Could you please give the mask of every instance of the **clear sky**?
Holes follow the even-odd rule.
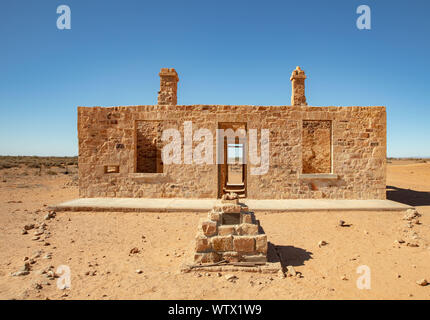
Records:
[[[48,0],[1,0],[0,8],[0,155],[77,155],[77,106],[102,106],[156,104],[159,85],[158,71],[162,67],[173,67],[179,72],[178,104],[222,104],[289,105],[291,93],[290,73],[298,64],[307,72],[306,93],[308,104],[314,106],[355,106],[383,105],[387,107],[388,156],[430,156],[430,0],[397,1],[389,0],[312,0],[290,1],[214,0],[152,1],[124,0],[120,1]],[[357,6],[367,4],[371,10],[371,30],[359,30],[356,26]],[[71,10],[71,30],[57,30],[57,6],[67,4]]]

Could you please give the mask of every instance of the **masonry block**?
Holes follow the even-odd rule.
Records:
[[[230,234],[229,236],[215,236],[211,238],[211,241],[213,249],[218,252],[230,251],[233,250],[233,238]]]
[[[228,252],[223,252],[222,254],[222,258],[223,260],[227,260],[229,262],[237,262],[241,261],[241,256],[238,252],[232,251]]]
[[[236,225],[235,228],[237,234],[240,235],[257,235],[258,233],[258,226],[257,224],[245,223],[241,223],[243,224]]]
[[[252,216],[252,214],[248,212],[242,212],[241,215],[241,222],[244,223],[253,223]]]
[[[196,249],[195,247],[196,252],[204,252],[209,251],[212,249],[211,244],[209,240],[206,236],[202,235],[197,235],[196,238]]]
[[[212,263],[220,261],[220,260],[222,256],[219,254],[215,252],[209,252],[207,253],[196,253],[194,256],[194,262],[197,263]]]
[[[234,236],[233,239],[233,246],[234,250],[240,253],[253,253],[255,250],[255,238],[251,236]]]
[[[211,236],[216,234],[217,230],[217,223],[213,221],[207,220],[201,222],[201,227],[204,235],[207,236]]]
[[[209,212],[208,217],[211,221],[220,222],[221,220],[222,214],[219,212],[217,212],[213,210]]]
[[[222,236],[225,235],[234,235],[235,233],[235,226],[233,225],[222,225],[218,227],[218,235]]]
[[[258,252],[266,255],[267,253],[268,246],[267,237],[265,234],[261,234],[263,235],[259,235],[255,236],[256,247],[256,251]]]

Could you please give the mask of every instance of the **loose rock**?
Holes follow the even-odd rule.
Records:
[[[320,242],[319,240],[318,246],[320,247],[324,246],[328,244],[326,241],[322,240]]]
[[[56,216],[56,212],[54,211],[49,211],[44,217],[45,220],[49,220],[55,218]]]
[[[24,230],[30,230],[34,228],[36,226],[33,224],[28,224],[24,226]]]
[[[279,278],[286,278],[286,276],[284,272],[283,273],[282,269],[280,269],[277,274]]]
[[[227,274],[226,276],[225,274],[225,279],[228,281],[233,282],[238,279],[235,275],[231,274]]]
[[[405,214],[403,218],[403,220],[407,220],[410,221],[416,218],[421,216],[417,211],[416,209],[408,209]]]
[[[421,286],[427,286],[428,284],[427,280],[425,279],[421,279],[415,282],[417,283],[417,284]]]
[[[290,277],[294,276],[294,278],[297,274],[297,273],[293,266],[287,266],[287,276]]]
[[[140,252],[140,250],[136,247],[135,247],[130,250],[130,254],[136,254]]]

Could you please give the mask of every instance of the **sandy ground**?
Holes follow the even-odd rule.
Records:
[[[189,261],[198,220],[206,214],[182,213],[140,213],[58,212],[55,218],[45,221],[46,206],[78,197],[75,173],[65,175],[62,169],[57,169],[58,174],[37,174],[38,169],[14,168],[0,170],[0,298],[5,299],[303,299],[430,299],[430,285],[420,287],[415,281],[425,278],[430,282],[430,163],[393,161],[388,168],[388,198],[416,206],[421,215],[419,224],[414,224],[409,228],[401,212],[329,212],[307,213],[260,213],[256,214],[271,243],[279,247],[286,262],[302,274],[301,278],[293,277],[281,278],[276,275],[237,272],[238,281],[230,282],[215,273],[196,272],[180,273],[180,266]],[[43,270],[55,270],[62,265],[69,266],[71,273],[71,289],[63,290],[57,289],[57,279],[49,280]],[[363,264],[370,268],[371,289],[358,289],[356,283],[358,277],[357,268]],[[23,225],[34,223],[39,225],[44,222],[48,225],[39,240],[33,240],[34,229],[22,236]],[[32,263],[30,273],[23,276],[10,276],[23,267],[25,258]],[[341,218],[350,227],[339,227],[338,222]],[[328,242],[326,246],[318,247],[320,239]],[[139,248],[139,253],[129,254],[133,247]],[[411,248],[407,243],[420,245]],[[405,240],[398,245],[395,240]],[[40,250],[40,257],[33,257]],[[53,258],[45,257],[50,252]]]

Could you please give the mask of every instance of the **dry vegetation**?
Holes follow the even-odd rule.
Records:
[[[78,157],[49,157],[27,156],[0,156],[0,170],[3,169],[26,166],[30,168],[49,168],[53,167],[64,168],[67,166],[78,165]]]

